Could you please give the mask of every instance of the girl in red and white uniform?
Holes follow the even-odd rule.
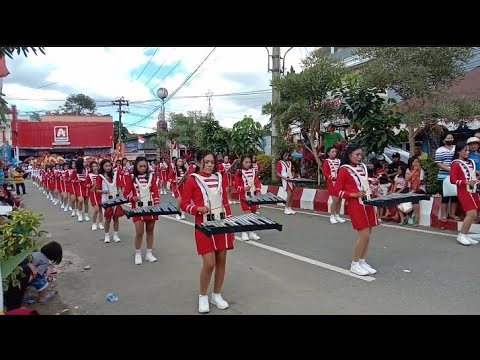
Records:
[[[230,172],[232,165],[230,161],[228,156],[224,156],[223,163],[222,163],[218,166],[218,170],[224,177],[224,181],[226,182],[228,199],[229,199],[231,205],[231,186],[233,185],[233,181],[231,172]]]
[[[64,212],[68,211],[69,195],[67,191],[67,185],[66,180],[67,182],[68,168],[69,167],[68,163],[64,163],[61,165],[60,176],[60,194],[61,208]]]
[[[58,162],[55,166],[53,173],[54,173],[54,179],[55,183],[53,195],[54,198],[53,203],[55,206],[62,202],[60,200],[61,188],[61,166]]]
[[[84,158],[78,158],[75,163],[76,163],[75,168],[70,177],[71,181],[72,181],[74,194],[76,195],[77,205],[77,211],[76,211],[78,222],[86,221],[90,220],[88,216],[88,202],[84,200],[88,197],[88,192],[86,186],[86,181],[88,172],[84,165]]]
[[[160,200],[157,183],[157,179],[155,175],[151,170],[148,164],[146,157],[137,157],[133,167],[133,174],[125,178],[125,187],[124,196],[131,201],[132,210],[139,206],[155,206],[160,204]],[[155,223],[158,219],[158,215],[149,215],[151,216],[133,217],[133,221],[135,225],[135,265],[142,265],[142,259],[141,250],[144,233],[146,232],[146,240],[147,246],[145,260],[149,262],[156,262],[157,258],[152,253],[154,242],[154,233]]]
[[[70,205],[69,210],[72,210],[71,217],[74,217],[78,215],[77,204],[77,197],[75,193],[73,184],[72,175],[74,172],[76,168],[76,162],[72,159],[67,175],[67,191],[70,195]]]
[[[197,154],[197,163],[199,163],[199,172],[190,175],[186,182],[181,205],[181,209],[195,217],[195,224],[201,224],[209,218],[219,219],[231,217],[231,211],[226,191],[226,184],[223,180],[223,176],[215,169],[216,160],[214,154],[210,152]],[[227,309],[230,305],[220,296],[225,276],[227,250],[234,249],[234,234],[224,234],[208,236],[195,228],[194,235],[198,254],[203,257],[203,264],[200,275],[200,290],[198,312],[207,314],[210,310],[207,292],[213,271],[215,270],[214,284],[211,302],[220,309]]]
[[[277,175],[282,179],[282,183],[283,189],[287,194],[285,209],[284,213],[287,215],[292,215],[296,213],[296,212],[292,210],[291,206],[293,198],[293,189],[295,188],[295,184],[287,180],[293,178],[293,174],[292,163],[290,160],[290,153],[285,151],[282,155],[282,159],[277,163],[276,171],[277,169]]]
[[[90,166],[90,170],[87,176],[86,183],[86,187],[88,191],[89,195],[89,200],[93,207],[93,218],[92,231],[102,230],[104,229],[103,222],[103,213],[101,205],[102,201],[100,192],[99,194],[96,190],[99,165],[96,161],[92,161],[89,166]]]
[[[367,253],[371,234],[373,227],[378,225],[378,220],[376,214],[375,207],[364,205],[362,198],[365,199],[371,198],[372,193],[368,179],[368,173],[366,165],[362,163],[364,153],[361,147],[356,144],[350,144],[342,154],[341,163],[335,185],[335,195],[342,199],[346,199],[346,204],[353,228],[358,232],[359,237],[354,247],[353,258],[350,269],[351,272],[361,276],[364,276],[378,272],[370,266],[366,261]]]
[[[324,177],[327,179],[327,189],[328,193],[332,198],[331,210],[330,221],[333,224],[341,223],[345,223],[344,219],[340,217],[341,201],[335,194],[335,182],[337,178],[338,170],[340,166],[340,159],[337,158],[337,149],[334,147],[329,147],[326,152],[327,158],[324,162],[322,168]]]
[[[168,170],[169,168],[163,157],[161,157],[156,167],[156,170],[158,182],[158,186],[160,191],[160,195],[167,194],[166,183],[167,185],[168,175]]]
[[[55,200],[54,194],[55,188],[55,182],[54,165],[50,166],[47,172],[47,179],[48,197],[52,202],[52,204]]]
[[[179,209],[182,201],[182,196],[185,185],[186,179],[184,179],[184,176],[188,176],[187,174],[188,170],[184,163],[182,157],[176,160],[174,166],[174,170],[170,171],[169,180],[171,184],[171,188],[174,194],[174,196],[177,200]],[[176,215],[177,220],[185,219],[185,215],[183,213],[180,215]],[[179,185],[178,185],[182,179],[184,181]]]
[[[102,194],[102,202],[107,202],[109,198],[113,198],[120,194],[118,186],[117,187],[118,176],[117,172],[113,170],[113,162],[107,159],[103,159],[100,164],[99,174],[97,178],[96,192]],[[122,206],[116,206],[114,207],[110,207],[105,210],[104,215],[105,243],[110,243],[110,228],[111,220],[113,219],[114,226],[113,239],[116,243],[121,241],[118,235],[119,227],[119,218],[123,216],[124,212]]]
[[[470,229],[472,224],[477,218],[480,207],[480,198],[477,192],[478,181],[477,179],[475,162],[471,159],[468,158],[469,154],[469,150],[468,146],[465,142],[461,142],[456,145],[454,159],[451,165],[450,178],[450,183],[457,186],[458,199],[466,215],[461,228],[460,232],[457,237],[457,241],[463,245],[470,246],[468,245],[478,244],[478,242],[475,235],[469,234]]]
[[[247,205],[243,200],[251,196],[261,193],[261,184],[257,172],[252,168],[251,159],[248,155],[243,155],[240,159],[238,169],[234,177],[234,185],[239,194],[239,198],[242,209],[244,213],[258,213],[258,205]],[[261,238],[254,232],[242,232],[242,240],[246,241],[251,240],[258,240]]]

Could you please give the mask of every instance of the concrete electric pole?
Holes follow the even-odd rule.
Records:
[[[272,60],[272,67],[268,70],[272,72],[272,81],[280,80],[282,67],[281,66],[280,47],[273,47],[271,56]],[[277,119],[273,117],[272,113],[271,124],[271,142],[272,164],[272,180],[277,180],[276,165],[276,160],[274,156],[274,147],[276,143],[278,135],[278,128]],[[277,105],[280,101],[280,91],[274,87],[272,87],[272,105]]]
[[[113,103],[111,104],[119,106],[117,111],[119,114],[118,134],[118,138],[117,140],[120,144],[122,141],[122,135],[121,137],[122,131],[122,122],[121,124],[122,114],[127,112],[123,110],[122,111],[122,106],[129,106],[129,101],[123,99],[125,98],[122,97],[118,99],[111,102]]]

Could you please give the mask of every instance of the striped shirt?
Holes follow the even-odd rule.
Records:
[[[137,178],[139,183],[143,186],[142,187],[147,185],[149,181],[146,176],[146,174],[139,174]],[[133,183],[134,181],[134,186],[138,196],[140,197],[140,190],[136,180],[134,178]],[[150,188],[151,197],[154,203],[159,201],[159,197],[153,198]],[[151,201],[148,199],[142,199],[139,201]],[[151,176],[153,176],[153,174],[148,175]]]
[[[205,175],[201,173],[197,174],[199,175],[208,187],[210,190],[215,191],[218,187],[219,183],[217,174],[212,174],[209,176],[205,176]],[[209,202],[208,194],[204,188],[203,184],[195,177],[195,179],[202,193],[203,197],[204,206],[207,206]],[[191,213],[192,209],[195,205],[199,207],[199,204],[191,205],[187,206],[186,211],[186,212]]]
[[[445,146],[441,146],[443,147],[438,148],[435,153],[435,162],[438,164],[442,164],[448,167],[450,167],[454,157],[455,151],[455,146],[453,146],[451,150],[447,149]],[[448,176],[449,176],[449,172],[442,169],[439,169],[437,180],[442,181]]]

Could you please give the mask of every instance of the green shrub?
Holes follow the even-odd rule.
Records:
[[[435,195],[440,193],[440,188],[437,181],[437,176],[439,170],[433,158],[428,158],[424,160],[421,160],[421,164],[426,176],[426,183],[427,193],[431,195]]]

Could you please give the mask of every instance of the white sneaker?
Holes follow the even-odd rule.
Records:
[[[118,235],[114,233],[113,238],[114,242],[116,243],[121,242],[121,240],[118,236]]]
[[[369,272],[358,263],[353,264],[353,262],[350,269],[350,271],[353,273],[358,275],[363,276],[369,275]]]
[[[289,208],[285,208],[284,213],[286,215],[293,215],[292,209],[291,211]]]
[[[248,234],[248,238],[251,240],[258,240],[260,239],[260,235],[259,237],[255,232],[249,232]]]
[[[77,216],[78,222],[82,222],[83,220],[83,218],[81,214],[80,214]]]
[[[216,305],[218,309],[224,310],[228,308],[229,308],[229,304],[222,298],[221,294],[212,294],[211,301],[212,304]]]
[[[180,216],[183,221],[185,218],[185,214],[182,212],[181,216]]]
[[[181,216],[177,214],[176,216],[176,220],[181,220]]]
[[[337,224],[337,221],[335,215],[331,215],[330,218],[330,223],[333,224]]]
[[[242,236],[241,236],[243,241],[249,241],[249,238],[248,233],[244,232],[242,232]]]
[[[478,241],[474,239],[467,235],[467,237],[471,244],[474,245],[478,244]]]
[[[210,311],[210,309],[208,299],[208,295],[199,295],[199,301],[198,312],[201,313],[209,313]]]
[[[68,207],[69,211],[73,211],[72,207],[70,206]]]
[[[295,212],[294,210],[290,208],[291,209],[289,209],[292,215],[296,214],[296,210]]]
[[[94,223],[93,225],[92,223],[91,230],[93,231],[97,231],[98,229],[98,227],[96,223]]]
[[[66,205],[64,208],[64,212],[68,212],[68,208]]]
[[[172,191],[172,197],[175,197],[174,193]]]
[[[64,210],[65,206],[62,202],[61,207],[62,210],[63,208]]]
[[[109,234],[105,234],[104,244],[105,243],[110,243],[110,235]]]
[[[335,217],[336,221],[339,223],[344,223],[347,221],[339,216],[341,215],[336,214]]]
[[[135,256],[135,265],[141,265],[142,263],[142,258],[141,253],[136,253]]]
[[[102,223],[99,223],[98,225],[98,229],[103,230],[104,230],[104,227]]]
[[[363,269],[364,268],[370,275],[376,274],[377,272],[377,270],[376,270],[369,265],[368,263],[364,262],[359,262],[359,263]]]
[[[76,215],[76,214],[75,210],[72,210],[71,217],[75,217]]]
[[[471,243],[468,237],[464,234],[459,233],[457,237],[457,241],[463,245],[467,246],[471,245]]]
[[[150,262],[152,263],[157,261],[157,259],[151,252],[147,252],[145,258],[145,260]]]
[[[90,219],[88,215],[85,215],[84,217],[84,221],[88,222],[89,220],[90,222]]]

